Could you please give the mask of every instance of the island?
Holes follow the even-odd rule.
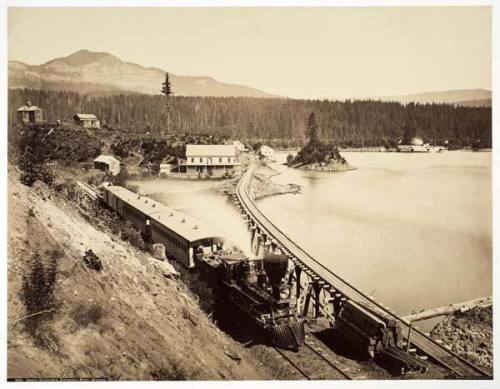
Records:
[[[337,172],[344,171],[355,170],[356,168],[350,165],[340,154],[337,147],[333,144],[320,142],[318,135],[319,127],[315,112],[311,112],[307,121],[307,129],[308,143],[299,151],[295,157],[290,154],[287,158],[287,165],[292,168],[297,168],[309,170]]]

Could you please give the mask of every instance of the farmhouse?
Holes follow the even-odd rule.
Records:
[[[75,124],[85,128],[100,128],[100,123],[96,116],[93,114],[76,114],[73,116],[74,122]]]
[[[17,109],[17,120],[21,123],[39,123],[43,121],[43,110],[35,105],[32,105],[31,101],[27,101],[25,105]]]
[[[113,175],[118,175],[120,172],[120,161],[114,157],[113,156],[105,155],[101,155],[95,159],[94,160],[94,168],[97,169],[107,172],[109,172]]]
[[[226,176],[233,176],[235,167],[240,165],[236,146],[232,145],[186,145],[186,171],[188,177],[197,178],[216,178]]]

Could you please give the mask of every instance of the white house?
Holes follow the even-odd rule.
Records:
[[[186,170],[188,177],[215,177],[232,176],[234,173],[234,168],[240,164],[238,152],[235,145],[186,145]]]
[[[108,172],[109,171],[112,175],[116,175],[120,173],[120,161],[114,157],[109,155],[101,155],[95,159],[94,160],[94,168],[97,169]]]
[[[162,162],[159,166],[160,170],[159,171],[159,175],[164,176],[168,176],[175,170],[176,166],[170,163],[166,162]]]
[[[259,151],[260,154],[265,157],[269,158],[274,156],[275,151],[271,147],[264,145],[262,145]]]
[[[240,152],[244,152],[248,151],[248,150],[244,144],[241,141],[237,140],[236,140],[231,143],[236,147],[236,149]]]

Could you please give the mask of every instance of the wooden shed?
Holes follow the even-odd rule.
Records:
[[[27,101],[25,105],[17,109],[17,118],[20,123],[38,123],[43,122],[43,110],[40,108],[32,104],[31,101]]]

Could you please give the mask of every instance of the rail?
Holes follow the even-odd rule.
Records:
[[[241,205],[251,218],[258,224],[282,246],[289,257],[293,257],[332,287],[341,293],[347,298],[355,301],[369,303],[396,319],[401,323],[404,333],[408,332],[409,323],[366,294],[322,264],[310,255],[292,240],[261,212],[249,194],[249,186],[255,167],[255,161],[253,160],[239,181],[236,190],[237,197]],[[457,354],[440,344],[420,330],[412,328],[411,343],[422,352],[452,372],[458,377],[469,378],[492,378],[491,374],[461,357]]]
[[[304,341],[304,348],[298,351],[292,351],[279,349],[278,347],[274,347],[275,351],[293,367],[303,377],[308,380],[317,380],[321,379],[336,380],[340,379],[353,380],[352,376],[342,369],[334,362],[318,351],[314,347],[308,343]],[[309,358],[305,358],[305,353],[309,353]],[[310,357],[314,358],[312,361]]]

